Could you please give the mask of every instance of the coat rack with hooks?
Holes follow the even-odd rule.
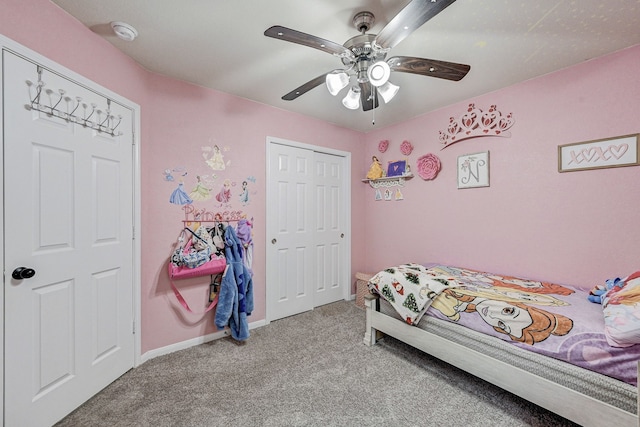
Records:
[[[56,91],[50,88],[44,89],[46,84],[42,79],[43,67],[37,66],[38,79],[37,84],[27,79],[26,83],[29,89],[30,98],[29,103],[24,106],[28,110],[33,110],[41,112],[49,116],[53,116],[64,120],[68,122],[76,123],[84,127],[88,127],[102,133],[105,133],[115,137],[122,135],[122,132],[116,130],[122,121],[122,115],[116,115],[111,114],[111,100],[107,98],[106,101],[107,106],[104,110],[98,109],[98,104],[83,102],[82,98],[78,96],[74,99],[67,95],[65,90],[61,89]],[[50,105],[46,105],[42,98],[48,98]],[[66,106],[66,112],[62,108]]]

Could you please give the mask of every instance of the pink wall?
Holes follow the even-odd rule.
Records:
[[[163,180],[163,170],[183,166],[189,173],[184,179],[187,190],[195,184],[195,174],[208,172],[203,166],[202,147],[218,144],[229,149],[224,155],[231,163],[216,182],[216,191],[224,177],[235,181],[232,209],[242,209],[254,219],[254,254],[255,310],[249,321],[263,320],[265,315],[265,211],[266,137],[271,136],[351,152],[355,161],[363,157],[364,147],[362,134],[312,119],[150,73],[47,0],[0,0],[0,33],[119,94],[141,105],[142,269],[142,353],[214,332],[212,313],[205,316],[188,315],[179,309],[165,273],[167,260],[181,226],[182,207],[168,203],[175,184]],[[364,216],[360,177],[355,173],[352,182],[352,239],[352,268],[355,273],[364,265],[364,253],[357,247],[365,231],[359,219]],[[256,178],[250,205],[243,208],[238,199],[238,190],[243,179],[251,175]],[[208,285],[186,281],[184,295],[197,311],[196,301],[201,301]],[[210,210],[215,210],[215,206],[202,204]]]
[[[189,315],[175,302],[166,273],[168,255],[172,249],[184,215],[180,206],[169,204],[168,200],[180,177],[178,172],[173,183],[163,181],[163,170],[180,166],[185,166],[188,174],[184,179],[187,192],[195,185],[197,174],[219,175],[213,186],[213,194],[217,192],[226,177],[233,182],[231,208],[217,209],[215,200],[194,203],[195,208],[206,207],[208,211],[229,210],[241,210],[254,219],[254,288],[255,310],[249,320],[254,321],[265,319],[265,245],[266,137],[270,136],[352,152],[355,160],[363,156],[363,135],[315,120],[160,76],[150,74],[148,81],[150,103],[146,106],[143,118],[148,124],[148,141],[143,151],[143,218],[146,222],[143,228],[143,296],[145,303],[143,314],[144,350],[150,350],[216,331],[211,316]],[[226,162],[231,162],[223,171],[213,171],[205,164],[202,147],[211,147],[216,144],[221,148]],[[180,284],[181,292],[189,302],[202,301],[208,284],[196,279]],[[353,205],[353,216],[361,215],[362,198],[361,183],[356,175],[352,179]],[[242,206],[238,197],[242,181],[251,176],[257,178],[255,183],[249,181],[250,201],[249,206]],[[357,248],[357,242],[361,240],[362,230],[354,226],[353,271],[365,262]]]
[[[149,73],[47,0],[0,0],[0,33],[141,105],[142,263],[142,353],[213,332],[211,316],[188,316],[177,308],[164,272],[183,215],[180,207],[167,202],[175,184],[163,180],[164,169],[182,166],[188,171],[184,186],[194,186],[194,175],[203,172],[202,147],[217,143],[230,149],[224,153],[231,164],[220,176],[239,182],[249,174],[256,177],[251,204],[243,209],[254,218],[256,309],[250,321],[264,320],[265,244],[265,142],[267,135],[352,152],[352,271],[374,271],[388,265],[408,261],[439,261],[492,271],[585,285],[638,269],[636,243],[640,237],[638,222],[640,167],[558,174],[556,145],[638,132],[637,113],[640,101],[640,90],[632,74],[640,69],[640,46],[635,48],[471,100],[483,109],[495,103],[501,111],[513,113],[516,121],[511,138],[487,138],[464,141],[440,151],[437,131],[445,127],[450,116],[458,116],[469,102],[455,105],[401,124],[364,135],[312,119]],[[408,139],[416,146],[409,162],[430,151],[441,157],[444,167],[437,179],[429,183],[415,177],[403,190],[404,202],[374,202],[372,189],[360,182],[380,139],[390,139],[392,146],[382,160],[398,159],[400,141]],[[491,182],[490,188],[456,190],[455,163],[457,155],[490,150]],[[203,285],[186,282],[185,296],[192,302],[202,297]],[[233,209],[241,209],[236,192],[233,196]]]
[[[640,166],[561,173],[557,171],[557,145],[639,133],[640,89],[637,78],[640,67],[640,45],[629,49],[536,79],[466,101],[366,135],[367,155],[360,161],[360,174],[365,174],[374,153],[384,162],[401,158],[399,146],[403,140],[410,140],[416,148],[408,158],[415,171],[416,159],[426,153],[434,153],[441,158],[442,170],[434,181],[425,181],[417,177],[406,184],[403,201],[374,201],[374,189],[367,188],[365,216],[367,269],[373,271],[402,262],[439,262],[496,272],[590,287],[610,277],[629,274],[640,269],[639,250]],[[463,140],[442,150],[438,139],[439,131],[446,129],[450,116],[459,117],[471,102],[484,111],[494,104],[504,113],[513,113],[515,121],[510,138],[488,137]],[[490,187],[458,190],[456,182],[456,156],[482,151],[490,151]],[[382,139],[391,140],[390,149],[384,154],[377,153],[377,144]]]
[[[145,98],[144,80],[148,74],[131,59],[120,52],[105,40],[92,33],[83,25],[48,0],[0,0],[0,34],[5,36],[70,69],[139,104],[144,104]]]

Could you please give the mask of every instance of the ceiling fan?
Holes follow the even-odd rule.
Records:
[[[400,89],[389,81],[390,72],[404,72],[456,81],[460,80],[471,70],[469,65],[415,57],[395,56],[385,60],[387,53],[395,46],[430,19],[452,4],[456,0],[412,0],[377,34],[366,34],[375,21],[373,13],[366,11],[360,12],[353,17],[353,24],[361,34],[350,38],[343,45],[282,26],[273,26],[264,31],[265,36],[303,45],[324,51],[340,58],[345,68],[330,71],[311,80],[283,96],[283,100],[291,101],[325,82],[329,91],[334,97],[343,89],[351,84],[350,90],[343,100],[343,105],[350,109],[359,109],[361,104],[363,110],[367,111],[378,107],[378,94],[387,104]],[[355,83],[351,83],[352,77]]]

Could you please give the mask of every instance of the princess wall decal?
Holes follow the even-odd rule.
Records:
[[[171,204],[175,204],[182,205],[191,204],[193,201],[184,189],[184,184],[181,179],[176,189],[172,193],[169,200]]]

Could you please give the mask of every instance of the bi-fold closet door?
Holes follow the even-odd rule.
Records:
[[[7,49],[2,49],[4,180],[4,364],[4,426],[50,426],[134,366],[134,247],[133,234],[134,212],[134,111],[55,71]]]
[[[272,139],[268,141],[267,242],[267,281],[266,285],[267,311],[267,320],[271,321],[303,312],[325,304],[349,298],[350,250],[349,224],[350,210],[350,173],[348,153],[334,152],[317,147],[279,141]]]

